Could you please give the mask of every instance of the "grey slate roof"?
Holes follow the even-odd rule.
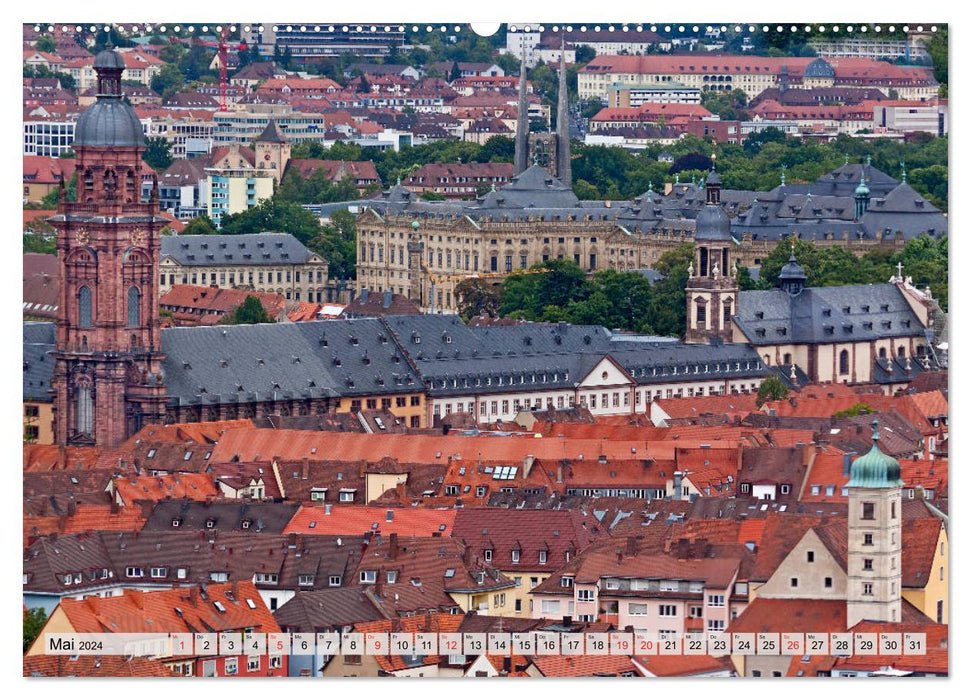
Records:
[[[163,500],[155,504],[143,527],[142,532],[177,532],[217,529],[222,532],[249,530],[253,535],[260,532],[273,533],[281,533],[300,507],[299,503],[253,503],[219,502],[209,503],[187,500]],[[172,525],[177,518],[181,522],[177,528]],[[207,521],[214,522],[214,528],[207,527]],[[243,521],[250,521],[250,525],[244,529]]]
[[[141,124],[132,106],[121,100],[119,96],[101,96],[95,103],[84,110],[78,119],[75,129],[73,145],[89,147],[137,147],[144,148],[146,144]]]
[[[50,354],[54,350],[55,332],[55,324],[50,322],[23,322],[23,400],[42,401],[51,401],[50,385],[54,367],[54,361]]]
[[[794,297],[779,289],[743,291],[739,293],[739,312],[735,320],[749,342],[756,346],[783,343],[827,343],[867,341],[880,338],[923,336],[924,328],[898,288],[891,284],[877,284],[811,288],[805,288]]]
[[[612,350],[609,355],[626,369],[639,385],[647,385],[685,381],[726,380],[736,378],[766,376],[771,371],[765,366],[755,350],[745,344],[685,344],[680,342],[660,344],[628,350]]]
[[[420,380],[379,319],[359,319],[297,323],[162,329],[162,341],[166,356],[163,366],[170,403],[209,404],[411,392],[421,389]]]
[[[183,266],[247,265],[287,265],[304,264],[315,254],[308,249],[291,234],[266,232],[257,234],[165,236],[161,238],[161,258],[170,257]]]

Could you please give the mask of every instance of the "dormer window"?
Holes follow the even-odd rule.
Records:
[[[546,550],[541,550],[539,553],[539,563],[541,564],[545,564],[547,563],[548,553]]]
[[[515,563],[520,563],[520,559],[521,551],[517,549],[516,550],[512,550],[512,562]]]
[[[485,549],[487,550],[484,550],[484,558],[486,562],[491,562],[493,557],[493,550],[489,549]]]

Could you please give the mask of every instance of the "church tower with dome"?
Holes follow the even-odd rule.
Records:
[[[97,99],[78,119],[73,147],[77,157],[77,199],[68,203],[62,188],[57,214],[48,219],[57,230],[57,250],[61,280],[54,369],[51,385],[54,394],[55,440],[58,445],[94,445],[111,450],[147,423],[163,422],[166,396],[161,369],[162,359],[159,317],[160,231],[168,221],[159,215],[157,181],[141,157],[146,145],[141,124],[132,107],[121,99],[121,78],[124,66],[121,56],[110,48],[96,56]],[[154,181],[149,202],[141,202],[142,180],[149,173]]]
[[[871,451],[851,462],[850,479],[846,486],[848,494],[847,605],[847,630],[862,620],[889,622],[901,622],[901,541],[901,489],[904,482],[900,479],[900,462],[878,449],[879,423],[874,419]]]
[[[733,317],[737,312],[738,294],[739,290],[734,263],[731,259],[732,240],[730,219],[721,207],[720,198],[721,180],[713,168],[706,180],[706,204],[696,217],[694,238],[695,252],[694,262],[689,266],[689,276],[686,289],[687,323],[685,343],[708,343],[714,337],[726,342],[731,342],[733,335]]]

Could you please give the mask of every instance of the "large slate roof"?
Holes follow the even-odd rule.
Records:
[[[421,384],[413,369],[402,355],[379,319],[364,319],[306,322],[294,324],[268,324],[162,329],[162,341],[166,356],[163,366],[168,394],[172,403],[209,404],[397,393],[420,391]]]
[[[306,263],[314,253],[308,249],[291,234],[266,232],[258,234],[228,235],[213,236],[209,235],[165,236],[161,238],[161,258],[169,257],[184,266],[249,265],[290,265]]]
[[[50,322],[23,322],[23,400],[42,401],[50,401],[50,385],[54,367],[54,361],[50,354],[54,350],[55,334],[55,324]]]
[[[760,291],[743,291],[739,293],[739,312],[735,320],[750,343],[757,346],[784,343],[826,343],[866,341],[889,337],[923,336],[923,326],[897,287],[891,284],[877,284],[811,288],[805,288],[795,297],[779,289]]]

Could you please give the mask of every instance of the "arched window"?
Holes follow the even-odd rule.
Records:
[[[902,345],[897,347],[897,356],[901,358],[905,357],[905,347]]]
[[[89,435],[93,433],[93,401],[90,378],[83,377],[78,379],[76,386],[76,400],[75,429],[77,433]]]
[[[839,370],[840,374],[849,374],[849,354],[847,350],[841,350],[839,357]]]
[[[697,325],[699,328],[703,328],[707,327],[706,308],[704,302],[698,302],[696,305],[696,309]]]
[[[130,327],[135,327],[140,325],[140,302],[141,294],[137,287],[131,286],[128,291],[127,304],[127,325]]]
[[[726,329],[731,327],[732,311],[732,303],[731,299],[726,299],[723,303],[723,325]]]
[[[83,286],[78,290],[78,325],[82,328],[90,328],[92,325],[92,301],[90,288]]]
[[[881,347],[879,350],[879,358],[883,359],[886,358],[887,352],[886,348]]]
[[[783,363],[784,365],[788,365],[792,363],[792,355],[789,353],[785,353],[783,357]]]

